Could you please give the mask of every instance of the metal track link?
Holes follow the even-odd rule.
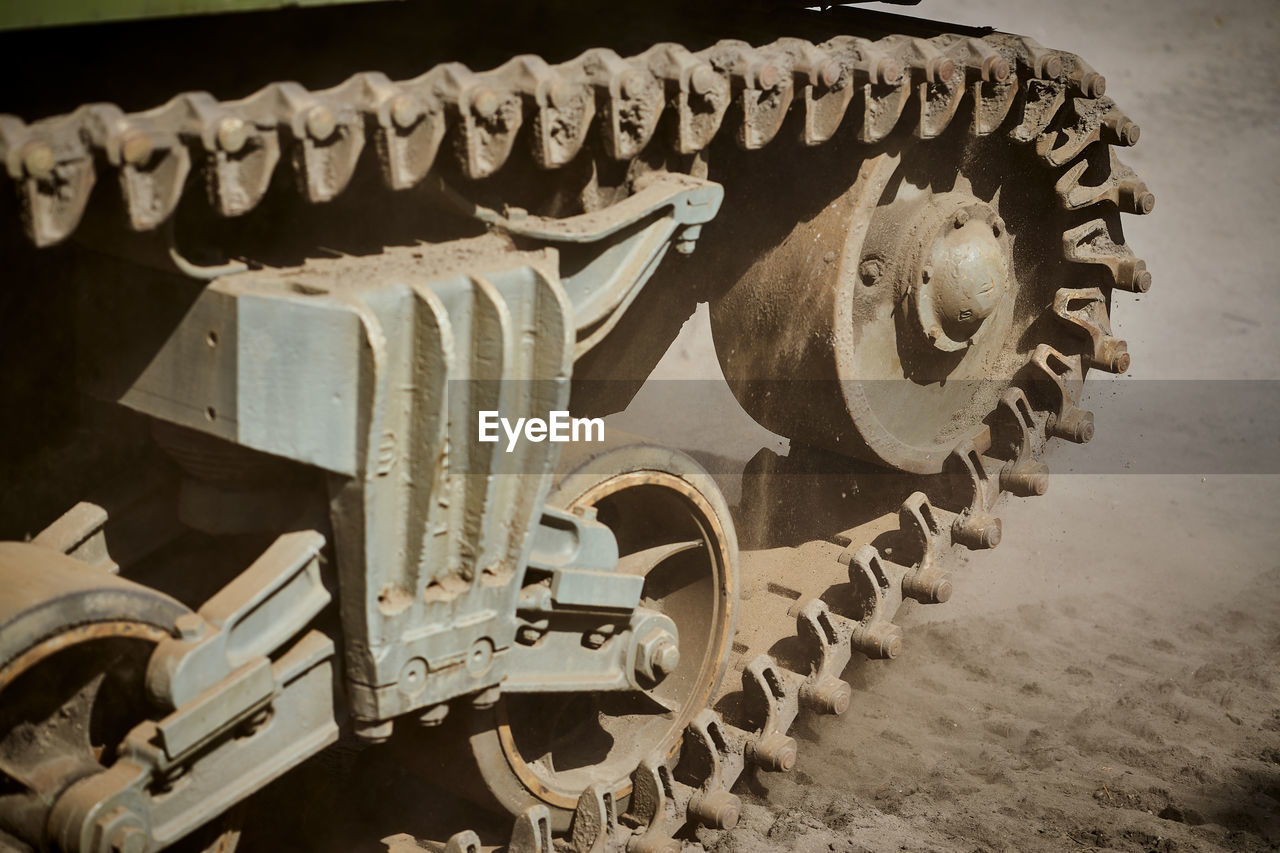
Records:
[[[971,131],[983,135],[1000,127],[1024,88],[1031,87],[1015,137],[1038,140],[1051,163],[1065,162],[1096,139],[1136,142],[1138,129],[1103,98],[1104,80],[1074,55],[1047,50],[1028,39],[1002,35],[978,38],[946,34],[927,39],[893,35],[874,41],[838,35],[820,44],[788,37],[759,47],[728,39],[696,53],[668,42],[626,59],[602,47],[555,66],[533,55],[517,56],[496,69],[476,72],[459,63],[443,63],[410,80],[392,81],[379,72],[363,72],[332,88],[311,92],[295,82],[274,83],[243,99],[221,102],[204,92],[182,93],[155,109],[129,114],[110,104],[88,104],[68,114],[28,123],[0,114],[0,157],[19,194],[26,233],[38,247],[58,243],[77,229],[101,169],[116,173],[130,227],[150,231],[168,221],[189,186],[203,186],[210,206],[219,216],[241,216],[260,204],[281,161],[288,162],[302,196],[313,204],[329,201],[344,191],[367,148],[374,149],[386,187],[401,191],[421,183],[445,151],[466,178],[486,178],[503,168],[522,137],[535,164],[554,170],[578,157],[590,133],[598,134],[610,158],[633,159],[662,131],[662,143],[681,156],[699,153],[723,130],[748,151],[768,144],[781,130],[788,113],[797,112],[800,137],[810,146],[829,140],[851,112],[861,141],[876,142],[893,131],[912,100],[915,136],[932,139],[947,128],[966,97],[973,101]],[[1065,205],[1073,209],[1106,198],[1131,207],[1145,199],[1116,163],[1116,182],[1081,188],[1071,172],[1060,189]],[[1061,121],[1046,131],[1070,94],[1075,122]]]
[[[732,721],[706,709],[688,729],[680,765],[672,769],[656,758],[642,763],[633,777],[635,793],[628,814],[614,815],[593,791],[583,795],[572,836],[555,849],[641,853],[683,850],[688,825],[731,830],[742,809],[732,785],[747,768],[783,773],[795,767],[799,747],[786,732],[802,710],[839,715],[850,707],[852,688],[839,677],[856,651],[872,659],[892,659],[902,654],[904,633],[894,620],[904,598],[931,605],[951,598],[953,578],[942,562],[955,544],[975,549],[996,547],[1003,531],[994,509],[1002,495],[1038,496],[1048,488],[1048,468],[1037,460],[1051,436],[1084,443],[1093,436],[1093,415],[1078,406],[1085,373],[1090,366],[1116,373],[1129,370],[1128,345],[1112,336],[1108,311],[1110,287],[1145,293],[1152,281],[1145,264],[1109,233],[1107,207],[1138,214],[1151,212],[1155,198],[1111,149],[1136,143],[1141,130],[1105,96],[1105,80],[1077,56],[1045,49],[1029,39],[997,34],[981,39],[940,36],[929,40],[892,36],[873,42],[841,36],[819,45],[787,39],[740,55],[728,87],[739,100],[749,91],[755,105],[771,75],[757,63],[777,64],[782,79],[795,81],[796,92],[774,90],[777,101],[801,105],[803,141],[812,145],[829,139],[855,100],[859,139],[873,143],[894,131],[910,100],[918,101],[916,137],[936,137],[957,114],[964,97],[971,99],[971,133],[984,134],[1007,126],[1010,138],[1031,146],[1054,175],[1058,195],[1065,210],[1097,209],[1100,216],[1064,233],[1062,254],[1067,261],[1102,268],[1108,287],[1063,288],[1050,309],[1081,341],[1081,351],[1068,355],[1042,343],[1029,358],[1033,377],[1007,391],[981,433],[956,447],[946,470],[946,494],[970,494],[970,505],[954,512],[935,505],[923,491],[912,494],[897,512],[894,555],[882,553],[870,541],[895,525],[888,515],[835,537],[835,543],[809,543],[841,565],[853,598],[832,606],[838,584],[807,594],[770,583],[769,591],[796,621],[794,638],[771,635],[734,645],[741,691],[723,690],[718,706],[733,707]],[[748,127],[752,113],[742,106],[734,133],[740,145],[755,147],[778,131],[774,113],[767,128]],[[523,816],[507,850],[520,853],[548,850],[523,827],[537,816]],[[790,668],[762,651],[785,640],[802,650]],[[1106,177],[1091,186],[1079,182],[1090,168]],[[795,559],[814,559],[815,551],[798,548]],[[726,64],[708,61],[715,74],[725,76]],[[700,88],[720,93],[707,74]],[[672,102],[677,112],[690,102],[687,98]],[[726,42],[693,58],[714,55]]]
[[[914,116],[913,135],[935,138],[959,115],[971,116],[970,133],[1005,132],[1033,148],[1053,174],[1062,208],[1099,214],[1063,235],[1064,259],[1106,273],[1114,287],[1145,293],[1152,277],[1108,227],[1110,211],[1149,213],[1155,198],[1112,150],[1138,141],[1139,129],[1104,96],[1106,81],[1081,59],[1012,35],[994,34],[983,38],[891,36],[875,41],[840,35],[820,44],[785,38],[761,47],[725,40],[697,53],[666,43],[627,59],[600,48],[557,66],[527,55],[483,73],[450,63],[397,83],[378,73],[362,73],[331,89],[311,93],[296,84],[279,82],[237,102],[218,102],[205,93],[182,94],[154,110],[129,115],[107,104],[28,124],[0,115],[0,156],[22,199],[26,231],[37,245],[55,244],[76,229],[101,166],[118,173],[131,226],[147,231],[169,219],[181,196],[194,158],[213,209],[225,216],[241,215],[259,204],[281,159],[289,161],[305,198],[322,203],[344,190],[371,135],[386,185],[400,191],[423,181],[444,147],[466,177],[482,178],[501,170],[523,133],[535,163],[552,170],[578,157],[588,133],[598,133],[610,157],[632,159],[665,128],[663,143],[682,155],[702,151],[724,128],[743,149],[760,148],[777,136],[792,111],[804,144],[821,145],[849,120],[862,142],[873,143],[898,130],[902,115]],[[941,563],[954,545],[987,549],[1000,543],[1001,523],[993,514],[1001,494],[1040,495],[1047,489],[1047,468],[1036,460],[1049,436],[1085,442],[1093,436],[1093,415],[1078,406],[1084,374],[1090,366],[1118,372],[1128,369],[1127,345],[1111,336],[1106,291],[1091,287],[1061,291],[1052,310],[1079,335],[1081,351],[1069,355],[1042,343],[1030,359],[1037,376],[1007,392],[982,435],[956,448],[944,479],[971,502],[958,512],[941,508],[923,492],[912,493],[897,512],[796,554],[797,560],[823,554],[838,566],[841,583],[807,594],[779,593],[795,622],[796,658],[785,663],[762,652],[784,638],[773,635],[734,647],[738,689],[727,692],[729,716],[707,708],[690,724],[677,767],[656,756],[637,767],[628,811],[594,788],[582,793],[569,839],[552,839],[546,808],[536,806],[517,820],[507,850],[517,853],[680,850],[689,824],[731,830],[742,808],[731,788],[747,767],[783,773],[795,767],[799,747],[787,731],[802,710],[838,715],[850,707],[851,687],[839,677],[854,652],[889,660],[903,653],[903,630],[893,622],[904,598],[939,604],[951,596],[953,577]],[[480,839],[469,829],[436,846],[449,851],[480,850]],[[894,532],[902,545],[887,555],[871,544],[873,533]],[[836,600],[847,582],[856,600]]]

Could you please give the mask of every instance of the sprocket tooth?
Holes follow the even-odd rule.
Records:
[[[842,64],[842,76],[848,76],[860,99],[860,111],[857,137],[860,142],[871,143],[882,140],[894,130],[911,96],[912,89],[909,75],[905,73],[897,55],[903,48],[900,42],[887,39],[876,42],[850,36],[840,36],[831,39],[823,44]]]
[[[771,46],[760,50],[738,40],[723,40],[703,53],[717,71],[730,79],[732,98],[729,123],[734,129],[734,138],[737,145],[744,150],[756,150],[768,144],[778,133],[794,98],[795,86],[791,54]]]
[[[953,521],[951,533],[953,541],[975,550],[991,549],[998,546],[1002,538],[1002,521],[991,513],[1000,490],[998,481],[989,470],[984,454],[992,445],[991,433],[988,427],[978,435],[960,442],[950,455],[948,462],[957,476],[966,481],[970,494],[970,505]]]
[[[1013,73],[1016,58],[1013,49],[980,38],[951,35],[942,35],[932,39],[963,69],[965,85],[973,103],[973,116],[969,129],[976,137],[992,133],[1001,126],[1015,102],[1019,87],[1017,75]]]
[[[617,846],[611,843],[618,835],[618,818],[616,805],[612,792],[594,784],[585,789],[579,798],[570,826],[570,840],[574,853],[615,853]]]
[[[70,116],[30,126],[13,116],[0,116],[0,148],[7,171],[17,186],[24,227],[29,238],[38,247],[52,246],[68,237],[81,221],[97,177],[93,156],[79,131],[82,114],[78,111]]]
[[[1080,356],[1068,357],[1047,344],[1040,344],[1032,355],[1031,362],[1049,381],[1037,380],[1047,391],[1054,405],[1046,424],[1046,432],[1050,435],[1070,440],[1077,443],[1086,443],[1092,439],[1094,432],[1094,420],[1093,413],[1078,407],[1079,395],[1083,387],[1084,377]]]
[[[506,853],[554,853],[549,810],[545,805],[540,804],[529,807],[516,818]]]
[[[1126,373],[1131,365],[1126,341],[1112,337],[1106,298],[1100,288],[1062,288],[1055,293],[1053,311],[1070,329],[1090,342],[1091,349],[1086,355],[1090,366],[1113,373]]]
[[[288,128],[292,143],[290,152],[298,189],[309,202],[318,203],[331,200],[341,193],[353,175],[365,142],[364,118],[352,105],[350,95],[364,83],[360,79],[353,78],[335,90],[311,93],[296,83],[280,83],[275,88],[278,114],[282,123]]]
[[[1066,102],[1067,85],[1058,79],[1032,79],[1026,80],[1022,102],[1022,112],[1020,120],[1009,132],[1010,137],[1019,142],[1030,143],[1038,139],[1050,126]]]
[[[94,147],[104,153],[106,161],[116,169],[131,228],[136,231],[152,230],[168,220],[178,204],[191,167],[190,152],[173,128],[180,126],[185,104],[181,95],[153,110],[127,117],[113,105],[97,105],[86,108],[85,129]]]
[[[531,116],[529,141],[534,162],[541,168],[552,169],[564,166],[575,158],[583,145],[595,113],[595,96],[593,88],[580,78],[571,64],[562,68],[550,66],[538,56],[524,55],[515,57],[492,72],[495,78],[502,81],[503,88],[519,93],[524,99],[525,111]]]
[[[707,146],[721,125],[730,103],[730,83],[726,76],[719,73],[704,56],[691,53],[681,45],[664,43],[653,47],[641,55],[651,73],[664,83],[668,103],[673,106],[672,143],[675,153],[682,155],[696,154]]]
[[[522,95],[504,87],[491,73],[478,74],[459,63],[447,63],[432,70],[433,90],[447,108],[454,152],[463,174],[469,179],[479,179],[494,174],[508,160],[523,122]]]
[[[807,146],[818,145],[830,139],[838,129],[857,90],[854,84],[852,67],[845,68],[830,51],[800,39],[784,38],[775,43],[778,48],[788,53],[791,61],[794,87],[802,107],[802,122],[801,141]]]
[[[868,544],[854,550],[847,548],[839,557],[840,562],[847,565],[855,602],[862,614],[850,638],[852,647],[872,659],[893,659],[900,655],[903,642],[903,631],[891,621],[901,602],[901,586],[902,568],[885,562],[876,548]]]
[[[1110,145],[1132,146],[1138,142],[1141,129],[1108,98],[1094,99],[1073,99],[1072,110],[1077,117],[1074,124],[1047,131],[1038,138],[1036,144],[1037,154],[1052,167],[1064,166],[1082,153],[1089,145],[1100,141]]]
[[[747,742],[747,757],[765,770],[787,772],[794,769],[798,748],[795,740],[786,734],[798,713],[799,705],[799,694],[803,679],[797,674],[784,670],[769,655],[759,655],[743,669],[742,678],[744,696],[750,718],[761,723],[758,733]]]
[[[1111,240],[1108,226],[1104,220],[1096,219],[1066,231],[1063,240],[1064,255],[1069,261],[1102,266],[1107,270],[1115,286],[1131,292],[1145,293],[1150,289],[1152,278],[1144,261],[1135,257],[1127,245]]]
[[[1055,186],[1061,207],[1066,210],[1077,210],[1101,203],[1108,202],[1118,207],[1121,212],[1142,215],[1148,214],[1154,209],[1155,197],[1133,171],[1116,157],[1110,146],[1104,146],[1102,155],[1109,159],[1106,178],[1096,185],[1084,185],[1079,182],[1091,165],[1091,157],[1083,158],[1064,173]]]
[[[745,747],[750,734],[726,725],[717,713],[705,708],[690,723],[686,730],[682,751],[680,767],[690,773],[697,783],[688,800],[688,812],[690,817],[702,825],[714,829],[732,829],[737,823],[741,813],[741,802],[730,790],[745,766]]]
[[[662,117],[665,102],[663,84],[651,74],[643,56],[625,60],[609,49],[598,48],[587,51],[572,61],[595,89],[597,106],[605,150],[612,159],[622,161],[630,160],[639,154],[650,142]]]
[[[240,101],[221,104],[205,92],[187,96],[187,107],[193,115],[193,124],[204,153],[203,173],[206,192],[210,205],[219,216],[230,217],[240,216],[257,207],[269,188],[281,155],[280,133],[270,105],[273,96],[269,86]]]
[[[1048,490],[1048,467],[1034,458],[1043,433],[1038,429],[1034,411],[1021,388],[1011,387],[1003,395],[996,411],[994,419],[997,441],[1007,460],[999,472],[999,488],[1020,497],[1041,496]]]
[[[803,606],[797,615],[797,633],[805,647],[812,672],[800,689],[800,698],[810,707],[822,714],[841,715],[848,709],[852,694],[850,685],[840,678],[852,655],[851,639],[856,623],[832,613],[821,599],[812,599]]]
[[[915,492],[906,499],[899,510],[900,529],[914,538],[918,556],[915,563],[902,578],[903,595],[924,604],[946,603],[952,596],[952,584],[951,573],[938,564],[938,555],[951,548],[951,528],[943,526],[937,518],[937,512],[923,492]]]
[[[946,130],[957,111],[965,93],[965,71],[963,65],[950,57],[934,40],[915,38],[904,39],[901,57],[911,81],[918,108],[918,120],[913,132],[916,137],[922,139],[936,138]]]
[[[424,76],[399,86],[388,84],[368,111],[372,119],[375,148],[381,165],[384,181],[391,190],[407,190],[423,180],[434,164],[447,128],[443,105],[434,93]]]
[[[686,825],[688,817],[688,805],[694,790],[675,781],[668,767],[660,761],[644,759],[633,774],[632,792],[628,814],[641,827],[627,844],[627,853],[679,853],[683,845],[673,837]]]

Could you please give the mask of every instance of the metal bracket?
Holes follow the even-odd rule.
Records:
[[[161,643],[151,657],[147,675],[147,688],[154,700],[169,708],[181,708],[246,666],[264,659],[290,638],[297,635],[332,599],[319,577],[319,558],[326,539],[314,530],[283,534],[244,572],[210,599],[197,613],[181,617],[177,626],[182,636]]]
[[[214,693],[210,692],[158,722],[141,723],[126,738],[119,758],[108,770],[79,780],[61,793],[50,816],[49,829],[59,849],[72,853],[117,853],[122,850],[150,853],[164,848],[338,739],[333,703],[333,641],[312,630],[276,661],[251,664],[253,681],[270,685],[270,691],[254,715],[238,725],[236,736],[190,740],[183,750],[171,756],[163,746],[165,733],[224,711],[208,707]]]
[[[680,174],[656,174],[633,195],[609,208],[561,219],[509,212],[505,215],[471,202],[442,183],[441,188],[446,198],[467,215],[510,234],[552,244],[561,249],[561,282],[573,306],[573,321],[577,331],[576,359],[592,349],[611,331],[653,273],[675,238],[677,252],[690,253],[702,225],[714,218],[724,197],[721,185]]]

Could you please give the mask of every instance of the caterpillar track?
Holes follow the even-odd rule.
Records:
[[[747,467],[737,527],[785,526],[795,520],[782,508],[798,492],[840,507],[787,544],[748,542],[736,558],[732,526],[705,475],[680,463],[629,463],[547,503],[578,518],[583,539],[607,512],[609,477],[649,487],[661,480],[727,529],[706,534],[705,551],[724,541],[720,594],[735,598],[722,654],[709,642],[707,688],[674,740],[659,738],[625,778],[583,785],[575,798],[505,794],[485,777],[493,795],[515,820],[505,851],[676,851],[696,845],[696,829],[733,830],[742,806],[733,788],[745,772],[790,772],[802,756],[790,729],[801,714],[856,714],[856,696],[841,676],[855,654],[887,661],[909,652],[910,640],[894,621],[904,601],[941,605],[951,598],[953,549],[987,550],[1000,544],[1000,501],[1045,494],[1049,469],[1040,460],[1051,438],[1088,443],[1095,427],[1080,398],[1087,371],[1127,372],[1131,356],[1109,323],[1112,290],[1146,293],[1152,277],[1123,241],[1118,213],[1150,214],[1155,197],[1114,151],[1138,142],[1139,129],[1106,94],[1106,80],[1079,57],[1004,33],[934,32],[916,24],[906,33],[747,42],[723,39],[700,51],[665,42],[630,57],[599,47],[557,64],[526,54],[485,72],[448,62],[400,82],[371,71],[321,91],[278,82],[234,102],[189,92],[141,113],[99,103],[36,122],[0,115],[0,149],[29,241],[41,248],[73,238],[85,216],[120,217],[120,208],[85,214],[114,176],[129,231],[158,233],[174,272],[246,293],[267,263],[227,251],[213,263],[192,263],[173,231],[181,207],[196,205],[215,218],[249,216],[277,192],[286,169],[305,203],[331,202],[375,164],[386,194],[428,192],[450,210],[508,238],[538,271],[537,246],[564,246],[619,226],[594,221],[629,204],[641,211],[623,225],[661,222],[661,237],[691,264],[691,280],[732,268],[731,285],[706,289],[725,377],[749,414],[794,442],[786,460],[763,453]],[[962,424],[894,443],[871,433],[877,391],[860,410],[850,392],[841,327],[803,326],[769,306],[774,298],[814,306],[808,291],[783,287],[781,270],[801,270],[823,293],[848,286],[858,299],[875,300],[878,284],[896,275],[891,326],[911,336],[908,376],[949,369],[1003,330],[1018,346],[996,343],[959,410],[982,409]],[[753,210],[778,184],[738,191],[768,158],[853,162],[851,191],[778,208],[796,218],[718,235],[713,231],[733,206]],[[539,325],[539,341],[565,335],[564,351],[529,347],[527,360],[573,368],[588,354],[616,360],[610,337],[636,339],[637,285],[588,317],[561,307],[559,331]],[[48,846],[67,850],[157,850],[177,840],[133,820],[123,799],[115,809],[75,823],[56,809],[44,819],[63,833]],[[472,705],[483,727],[502,690],[497,683],[382,713],[383,694],[355,697],[354,735],[375,744],[391,736],[391,718],[419,713],[429,736],[455,701]],[[1000,256],[995,292],[1019,310],[984,304],[985,291],[957,290],[939,262],[962,233],[964,248]],[[892,193],[938,161],[1001,162],[1011,150],[1037,173],[1012,170],[1005,186],[1040,186],[1025,205],[977,166],[960,166],[955,181],[918,180],[930,193]],[[85,562],[110,561],[93,538],[104,522],[63,517],[34,540]],[[454,853],[496,849],[491,827],[460,828],[451,837],[390,842]],[[234,467],[219,449],[156,432],[186,470]],[[535,647],[547,633],[528,581],[511,609],[514,633]],[[494,277],[495,315],[561,299],[546,281],[524,303]],[[284,273],[327,298],[329,261],[306,261]],[[828,351],[766,352],[752,340],[782,340],[837,340],[834,368]],[[286,560],[312,574],[326,538],[291,540]],[[640,690],[678,670],[660,646],[641,647],[650,670]],[[544,481],[557,460],[529,457],[518,467],[484,469]],[[283,685],[281,671],[323,658],[318,641],[270,664]],[[0,814],[0,838],[32,843],[30,824]],[[1048,294],[1018,288],[1032,262],[1056,287]],[[462,329],[463,310],[439,294],[430,309]],[[685,546],[659,539],[634,553],[659,551],[648,572]],[[758,237],[767,250],[735,263],[725,258]],[[373,454],[387,470],[409,452],[388,446]],[[285,455],[280,447],[214,431],[265,454]],[[312,605],[296,608],[306,626],[323,605],[316,580]],[[830,229],[810,207],[837,211],[841,227]],[[818,18],[805,29],[833,29],[850,18]],[[473,759],[500,763],[511,745]],[[334,519],[369,508],[352,502],[335,511]],[[861,216],[858,241],[839,230]],[[811,270],[847,266],[829,281]],[[723,204],[706,179],[724,181]]]

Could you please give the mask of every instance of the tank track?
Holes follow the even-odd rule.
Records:
[[[952,547],[995,548],[1003,531],[994,511],[1003,494],[1041,496],[1048,486],[1048,469],[1037,459],[1052,436],[1085,443],[1093,436],[1093,415],[1080,407],[1080,391],[1088,368],[1124,373],[1130,366],[1126,343],[1112,336],[1108,313],[1110,287],[1141,293],[1150,288],[1151,275],[1112,229],[1116,213],[1149,214],[1155,197],[1113,150],[1137,142],[1140,130],[1105,94],[1105,80],[1081,59],[1013,35],[862,38],[838,36],[821,43],[785,38],[760,47],[725,40],[699,52],[664,43],[630,58],[597,48],[559,66],[525,55],[487,72],[447,63],[401,83],[376,73],[358,74],[332,89],[310,92],[293,83],[275,83],[240,101],[220,102],[203,93],[181,94],[157,109],[128,115],[112,105],[88,105],[68,115],[27,124],[12,116],[0,116],[0,156],[19,191],[27,235],[39,246],[54,244],[75,231],[100,169],[116,171],[131,227],[144,232],[167,222],[188,185],[202,185],[216,213],[242,215],[260,203],[281,160],[289,160],[301,195],[313,203],[331,200],[347,186],[371,135],[384,181],[394,191],[422,182],[446,147],[463,175],[474,180],[496,174],[512,154],[522,128],[537,166],[554,169],[577,158],[594,126],[610,158],[632,160],[661,132],[672,154],[698,155],[721,133],[748,150],[769,144],[791,113],[806,145],[820,145],[850,121],[860,141],[872,144],[905,130],[924,140],[941,134],[961,114],[975,136],[1001,131],[1033,149],[1052,175],[1061,208],[1084,213],[1062,237],[1063,259],[1090,268],[1104,286],[1060,290],[1050,308],[1082,342],[1074,354],[1042,344],[1032,354],[1030,376],[1008,390],[981,436],[956,447],[946,474],[926,480],[895,512],[789,553],[806,571],[748,592],[741,606],[755,632],[740,630],[722,695],[688,727],[680,764],[673,773],[657,755],[635,770],[630,808],[622,815],[609,794],[591,787],[581,796],[569,837],[553,839],[546,808],[536,806],[517,818],[507,849],[516,853],[558,850],[641,853],[681,850],[690,825],[729,830],[738,820],[741,802],[730,790],[748,768],[788,772],[797,762],[797,743],[787,733],[801,711],[837,715],[849,709],[853,690],[840,676],[855,653],[890,660],[903,652],[903,631],[893,622],[905,598],[928,604],[946,602],[954,582],[945,562]],[[468,829],[434,846],[447,851],[479,851],[481,836]],[[956,512],[939,506],[941,492],[968,494],[968,505]],[[187,181],[195,157],[202,180]]]
[[[674,773],[656,755],[634,773],[632,803],[623,815],[607,793],[589,788],[579,801],[569,839],[553,839],[541,806],[517,818],[507,849],[516,853],[557,850],[642,853],[681,850],[690,825],[725,831],[738,822],[740,802],[730,789],[753,766],[765,771],[791,771],[798,759],[797,742],[787,734],[800,712],[841,715],[851,705],[852,689],[840,676],[856,652],[872,659],[894,659],[904,650],[903,630],[893,622],[905,598],[932,605],[950,599],[953,580],[945,561],[955,545],[977,550],[996,547],[1003,533],[996,505],[1006,493],[1026,498],[1046,493],[1049,471],[1039,459],[1050,437],[1085,443],[1093,437],[1093,413],[1080,408],[1080,393],[1089,367],[1120,374],[1131,366],[1126,342],[1111,336],[1108,293],[1101,287],[1060,289],[1050,310],[1081,340],[1080,352],[1068,354],[1041,343],[1031,357],[1031,376],[1007,391],[984,432],[956,447],[942,476],[928,479],[893,512],[833,536],[790,549],[789,557],[806,568],[778,582],[777,575],[743,569],[745,588],[730,671],[716,701],[688,727],[680,765]],[[782,41],[750,51],[723,43],[694,57],[721,72],[726,51],[744,50],[729,79],[749,93],[761,66],[782,54],[793,59],[806,144],[817,144],[830,137],[859,94],[859,140],[875,143],[896,130],[910,98],[919,102],[911,132],[923,139],[939,136],[959,113],[962,97],[972,98],[970,133],[980,135],[1004,128],[1017,141],[1031,146],[1052,175],[1062,209],[1097,215],[1063,233],[1062,256],[1071,263],[1097,266],[1112,287],[1143,294],[1152,284],[1146,265],[1110,234],[1113,211],[1143,215],[1153,210],[1154,196],[1112,149],[1137,143],[1140,130],[1105,94],[1105,80],[1080,59],[1014,36],[991,35],[981,39],[943,36],[925,40],[891,37],[875,42],[840,37],[819,45]],[[747,148],[766,143],[772,134],[754,132],[751,94],[740,100],[739,124],[728,129]],[[670,104],[679,129],[687,129],[688,89],[682,88],[689,76],[665,81],[679,96]],[[447,851],[479,851],[480,836],[467,829],[442,844]],[[943,509],[928,495],[968,495],[968,505],[958,511]],[[839,65],[831,86],[824,86],[825,62]],[[938,83],[963,76],[970,85],[954,89]],[[774,626],[794,624],[794,634],[779,634]],[[841,82],[861,90],[839,94]]]

